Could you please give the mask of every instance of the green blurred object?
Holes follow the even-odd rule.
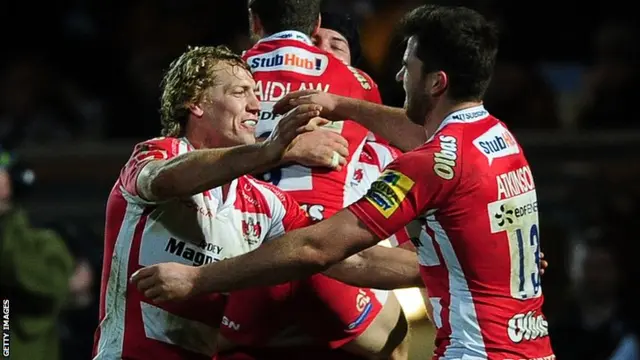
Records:
[[[68,282],[73,270],[73,259],[63,239],[57,234],[50,230],[33,228],[23,210],[16,209],[4,214],[0,219],[0,287],[3,298],[8,297],[10,301],[10,358],[14,360],[55,360],[59,358],[59,344],[56,321],[68,294]]]

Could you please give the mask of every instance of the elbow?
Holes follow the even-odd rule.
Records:
[[[315,273],[322,272],[341,260],[336,258],[324,248],[316,246],[311,242],[307,240],[306,244],[298,248],[299,260],[303,263],[305,267],[309,268],[310,272]]]

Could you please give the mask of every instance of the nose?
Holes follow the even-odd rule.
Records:
[[[258,115],[260,108],[260,103],[255,93],[251,93],[248,100],[246,108],[246,111],[252,114]]]
[[[404,78],[404,67],[397,73],[395,78],[397,82],[403,82]]]

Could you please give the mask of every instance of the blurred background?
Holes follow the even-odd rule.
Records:
[[[13,360],[51,358],[59,351],[61,360],[89,359],[97,317],[105,202],[110,189],[136,142],[159,135],[158,96],[162,70],[189,45],[228,45],[239,52],[249,47],[246,1],[164,0],[99,1],[63,0],[36,5],[29,2],[12,2],[0,16],[2,47],[0,72],[0,293],[21,299],[12,303],[12,344]],[[636,12],[623,2],[611,0],[604,2],[478,0],[437,2],[472,6],[501,25],[502,43],[495,75],[486,97],[486,108],[509,125],[525,148],[535,175],[541,211],[542,247],[550,266],[543,281],[552,340],[558,359],[637,359],[639,287],[637,215],[640,209],[640,110],[636,109],[640,82],[640,43]],[[355,64],[378,81],[386,105],[403,105],[403,89],[393,81],[404,49],[393,29],[403,13],[425,1],[387,0],[326,0],[326,10],[349,13],[360,22],[361,56]],[[415,301],[415,293],[403,299],[413,319],[412,359],[428,359],[434,331]],[[20,358],[21,348],[29,353]]]

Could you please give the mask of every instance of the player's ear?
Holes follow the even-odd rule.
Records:
[[[430,79],[427,83],[430,88],[428,91],[432,96],[440,96],[447,90],[448,86],[448,78],[447,74],[443,71],[438,71],[430,74]]]
[[[257,35],[262,36],[263,28],[260,18],[250,9],[249,10],[249,21],[251,33]]]
[[[321,26],[322,20],[321,14],[319,14],[315,25],[312,31],[311,36],[313,37],[317,35]]]
[[[190,111],[190,113],[197,117],[202,117],[204,113],[202,107],[196,104],[190,104],[189,103],[188,108]]]

